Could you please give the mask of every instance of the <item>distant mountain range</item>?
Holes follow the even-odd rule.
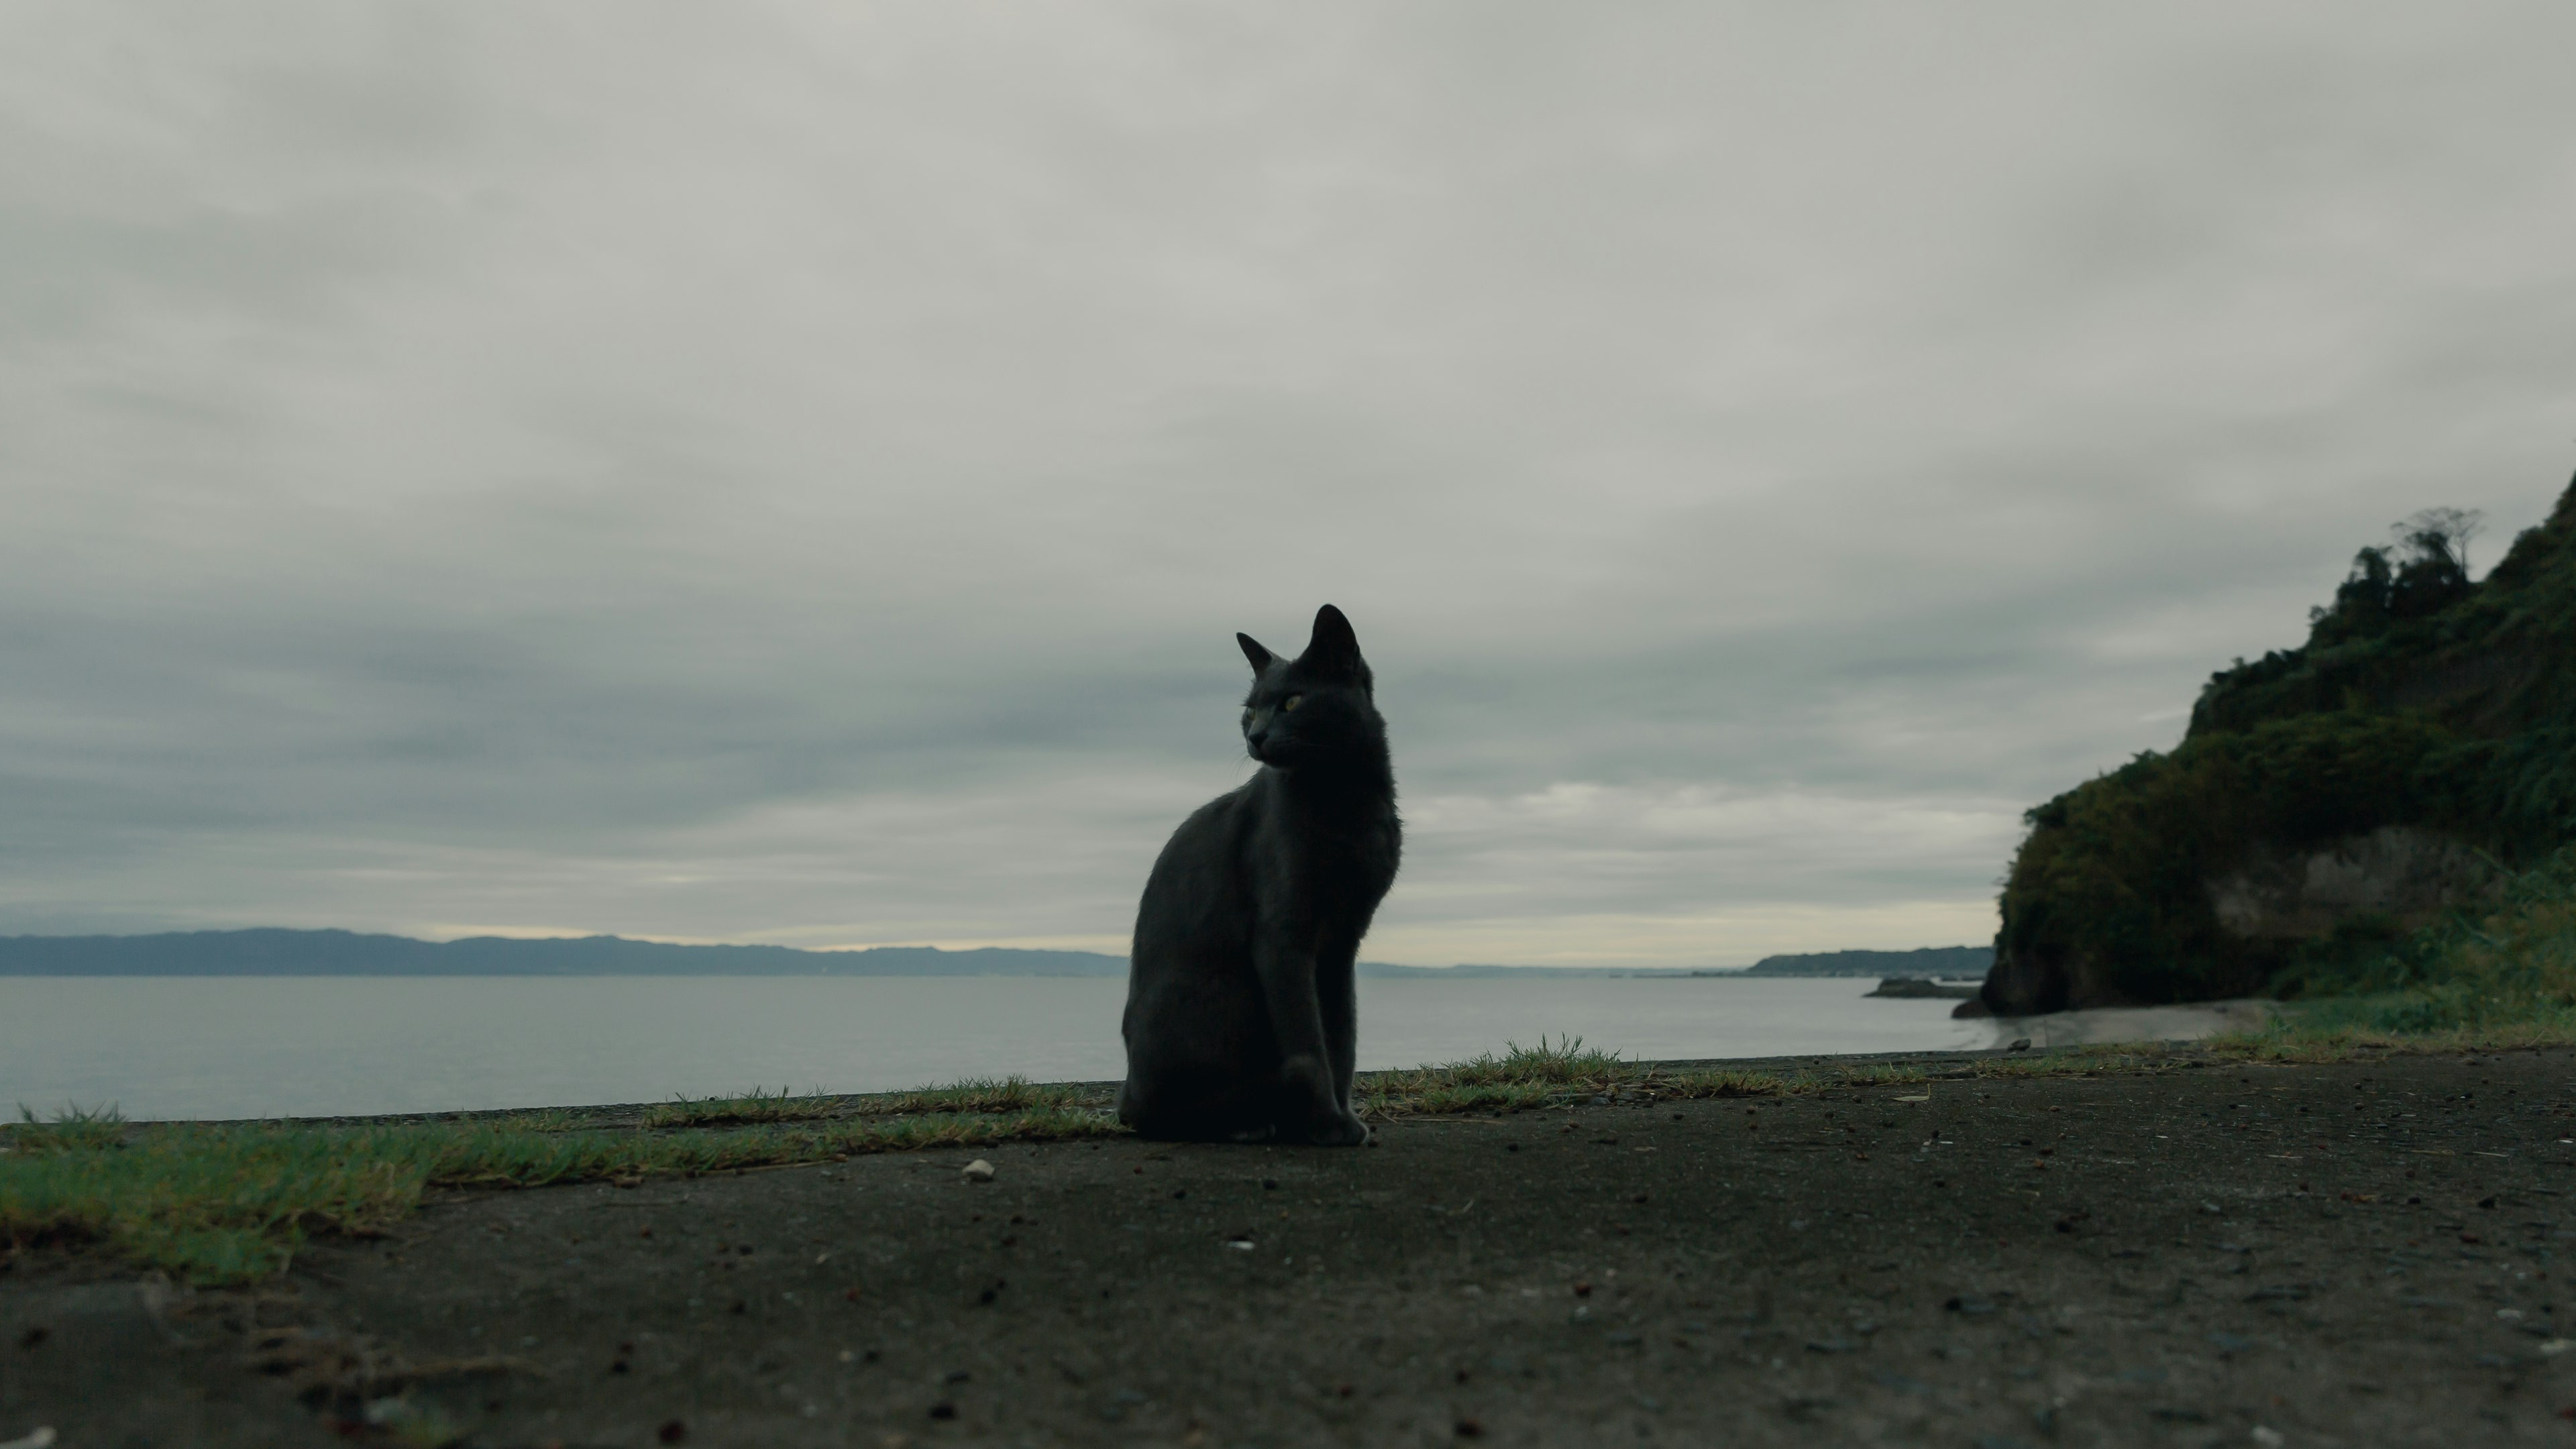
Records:
[[[565,976],[620,975],[757,976],[1125,976],[1125,957],[1086,952],[991,948],[951,951],[930,947],[880,947],[861,950],[815,951],[760,945],[682,945],[605,936],[533,939],[478,937],[441,942],[349,931],[260,928],[126,936],[0,937],[0,975],[159,976]]]
[[[478,937],[441,942],[347,931],[259,928],[116,936],[0,936],[0,976],[967,976],[1124,977],[1127,959],[1104,953],[1003,948],[878,947],[852,950],[812,950],[762,945],[681,945],[605,936],[539,939]],[[1443,968],[1361,962],[1359,974],[1374,978],[1460,977],[1982,975],[1991,956],[1987,948],[1958,947],[1906,952],[1846,952],[1766,958],[1748,971],[1633,968],[1536,967],[1469,964]]]

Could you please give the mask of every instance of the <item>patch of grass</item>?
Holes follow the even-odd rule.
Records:
[[[1487,1053],[1462,1062],[1366,1075],[1355,1092],[1361,1116],[1382,1119],[1406,1116],[1535,1110],[1603,1098],[1616,1101],[1779,1095],[1809,1089],[1802,1081],[1765,1073],[1722,1069],[1676,1070],[1625,1060],[1617,1052],[1587,1047],[1575,1036],[1552,1041],[1543,1037],[1535,1048],[1508,1042],[1502,1056]]]
[[[2213,1058],[2288,1063],[2344,1062],[2367,1054],[2428,1055],[2521,1050],[2576,1044],[2576,1031],[2563,1021],[2511,1022],[2477,1027],[2414,1033],[2391,1032],[2346,1023],[2304,1022],[2291,1014],[2264,1027],[2211,1038],[2202,1044]]]
[[[1526,1110],[1586,1096],[1610,1094],[1633,1082],[1643,1070],[1621,1060],[1616,1052],[1584,1047],[1581,1038],[1569,1037],[1552,1042],[1543,1036],[1535,1048],[1509,1042],[1501,1056],[1488,1052],[1462,1062],[1367,1074],[1356,1083],[1357,1110],[1365,1117]]]
[[[1809,1077],[1784,1077],[1767,1072],[1713,1069],[1649,1075],[1644,1087],[1649,1095],[1687,1099],[1761,1097],[1808,1094],[1820,1088],[1823,1081]]]
[[[1561,1037],[1552,1042],[1544,1034],[1534,1048],[1507,1041],[1505,1054],[1499,1060],[1486,1053],[1471,1061],[1442,1069],[1470,1080],[1578,1085],[1606,1082],[1615,1084],[1622,1075],[1638,1070],[1613,1051],[1585,1047],[1582,1037]]]
[[[1586,1086],[1613,1085],[1630,1069],[1617,1052],[1585,1047],[1580,1037],[1566,1037],[1552,1041],[1543,1035],[1534,1048],[1508,1042],[1501,1057],[1487,1052],[1469,1060],[1399,1072],[1375,1074],[1385,1084],[1458,1086]]]
[[[1364,1116],[1384,1118],[1406,1115],[1452,1115],[1482,1112],[1514,1112],[1537,1109],[1568,1099],[1572,1095],[1539,1083],[1452,1086],[1434,1083],[1409,1090],[1374,1089],[1363,1095],[1357,1109]]]
[[[642,1125],[657,1129],[915,1115],[927,1113],[997,1113],[1107,1107],[1110,1094],[1082,1086],[1033,1083],[1017,1073],[999,1078],[970,1078],[946,1085],[901,1092],[853,1095],[791,1094],[784,1088],[773,1094],[757,1088],[740,1095],[696,1099],[680,1098],[650,1110]]]
[[[131,1258],[203,1281],[225,1282],[266,1275],[283,1266],[301,1232],[314,1225],[361,1232],[410,1209],[425,1182],[417,1154],[386,1154],[369,1142],[344,1151],[340,1132],[249,1131],[181,1125],[147,1127],[119,1143],[49,1144],[42,1129],[32,1135],[23,1123],[10,1134],[17,1151],[0,1163],[0,1239],[10,1243],[103,1241]]]
[[[2571,846],[2510,880],[2498,900],[2479,910],[2454,914],[2381,953],[2308,967],[2294,983],[2300,996],[2263,1026],[2214,1039],[2209,1048],[2230,1055],[2276,1060],[2319,1060],[2360,1050],[2459,1051],[2576,1043],[2576,848]]]
[[[784,1085],[775,1095],[756,1087],[740,1095],[692,1099],[681,1097],[653,1109],[645,1116],[644,1125],[651,1128],[720,1125],[818,1119],[837,1115],[834,1099],[818,1094],[796,1097]]]
[[[999,1079],[968,1078],[947,1086],[921,1089],[910,1092],[855,1099],[852,1111],[868,1115],[931,1112],[1004,1112],[1108,1107],[1110,1094],[1073,1085],[1036,1084],[1015,1073]]]
[[[1124,1130],[1097,1110],[1036,1108],[1007,1114],[934,1114],[798,1125],[775,1121],[723,1130],[538,1129],[510,1120],[375,1127],[219,1126],[179,1123],[120,1129],[114,1141],[80,1123],[21,1123],[9,1130],[12,1152],[0,1159],[0,1243],[96,1242],[129,1259],[204,1284],[246,1283],[282,1270],[304,1237],[315,1232],[371,1234],[409,1213],[429,1186],[531,1187],[583,1181],[635,1182],[650,1177],[819,1162],[873,1153],[1097,1136]]]
[[[1931,1075],[1918,1067],[1899,1064],[1868,1064],[1844,1069],[1840,1077],[1847,1086],[1907,1086],[1920,1084],[1931,1080]]]
[[[556,1132],[578,1130],[591,1124],[592,1120],[586,1113],[572,1109],[543,1109],[511,1114],[501,1120],[501,1125],[532,1132]]]

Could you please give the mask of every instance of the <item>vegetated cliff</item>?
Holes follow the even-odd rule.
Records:
[[[2304,972],[2372,951],[2494,888],[2504,873],[2576,838],[2576,483],[2543,524],[2524,532],[2486,579],[2471,583],[2462,560],[2469,518],[2420,514],[2395,548],[2363,550],[2332,604],[2313,611],[2308,643],[2218,672],[2204,687],[2183,742],[2170,753],[2149,752],[2032,810],[2003,891],[1995,962],[1971,1011],[2010,1014],[2299,990]]]

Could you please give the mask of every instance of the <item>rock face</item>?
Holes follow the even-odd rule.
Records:
[[[2125,1004],[2126,998],[2106,989],[2099,979],[2078,979],[2080,973],[2068,969],[2070,963],[2057,953],[2027,950],[1999,954],[1977,996],[1964,1002],[1951,1013],[1954,1018],[2036,1015],[2093,1006]]]
[[[2205,884],[2219,927],[2241,938],[2287,941],[2321,941],[2360,917],[2377,916],[2404,930],[2422,926],[2446,910],[2492,894],[2502,875],[2490,858],[2468,846],[2425,829],[2406,826],[2385,826],[2302,853],[2257,847],[2240,867]]]
[[[1959,983],[1911,977],[1886,977],[1866,996],[1880,998],[1919,999],[1973,999],[1979,988]]]
[[[2417,826],[2384,826],[2301,851],[2254,845],[2236,867],[2200,883],[2217,930],[2240,951],[2270,959],[2367,924],[2388,935],[2419,928],[2447,910],[2491,896],[2505,875],[2491,857],[2459,841]],[[2025,1015],[2100,1007],[2137,1005],[2164,998],[2135,989],[2098,954],[2034,944],[2002,955],[1975,995],[1954,1016]]]
[[[2175,1002],[2287,990],[2322,954],[2395,937],[2496,887],[2502,874],[2576,838],[2576,484],[2543,524],[2522,534],[2488,578],[2471,583],[2452,536],[2418,527],[2401,550],[2365,549],[2331,606],[2314,611],[2307,644],[2218,672],[2203,690],[2184,741],[2170,753],[2149,752],[2034,809],[2005,885],[1994,965],[1965,1013],[2017,1015],[2095,1006]]]

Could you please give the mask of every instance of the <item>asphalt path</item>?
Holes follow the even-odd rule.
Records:
[[[448,1442],[480,1446],[1777,1444],[1879,1441],[1968,1446],[2571,1443],[2576,1433],[2576,1298],[2560,1301],[2576,1160],[2576,1054],[2548,1051],[2297,1066],[2204,1065],[2129,1076],[1959,1079],[1765,1100],[1595,1103],[1510,1116],[1397,1120],[1361,1150],[1159,1145],[1129,1139],[988,1149],[989,1182],[949,1150],[717,1177],[443,1197],[385,1239],[311,1242],[285,1278],[261,1290],[190,1293],[73,1250],[20,1251],[0,1276],[0,1443],[48,1425],[62,1448]]]

